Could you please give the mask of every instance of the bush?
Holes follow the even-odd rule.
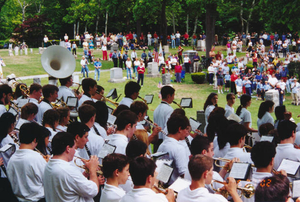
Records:
[[[207,75],[203,72],[199,72],[195,73],[191,73],[191,77],[194,82],[198,84],[203,84],[205,80],[206,76]]]
[[[289,72],[289,75],[294,75],[295,77],[297,73],[298,77],[299,79],[300,67],[300,62],[290,62],[287,67]]]

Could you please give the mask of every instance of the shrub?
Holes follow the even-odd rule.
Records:
[[[289,72],[289,75],[295,75],[296,77],[296,73],[299,77],[300,69],[300,62],[290,62],[287,67]]]
[[[194,82],[198,84],[200,84],[204,83],[206,76],[207,75],[203,72],[199,72],[195,73],[191,73],[191,77]]]

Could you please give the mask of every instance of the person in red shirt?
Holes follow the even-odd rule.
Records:
[[[188,46],[188,42],[189,36],[187,33],[186,31],[183,37],[184,37],[184,42],[185,46]]]
[[[233,71],[230,77],[230,79],[231,83],[230,81],[231,87],[231,93],[237,94],[236,89],[235,81],[237,80],[238,76],[237,76],[235,71]]]
[[[178,64],[180,63],[177,62],[175,68],[175,74],[177,83],[181,83],[181,78],[182,66]]]
[[[197,38],[196,34],[194,33],[192,37],[193,39],[193,46],[196,46]]]
[[[143,86],[144,77],[145,69],[144,64],[142,59],[140,62],[139,68],[138,66],[137,70],[138,74],[138,79],[137,83],[139,84],[141,80],[141,86]]]

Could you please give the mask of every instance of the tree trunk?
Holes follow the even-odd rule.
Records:
[[[241,0],[240,13],[241,27],[242,28],[241,33],[245,32],[244,31],[244,26],[243,11],[243,0]]]
[[[166,11],[166,1],[168,0],[163,0],[162,2],[161,17],[161,25],[163,38],[162,43],[162,45],[167,45],[167,26]]]
[[[172,16],[173,30],[174,35],[176,33],[175,24],[175,20],[174,13],[172,11]]]
[[[22,22],[26,21],[25,20],[25,14],[26,10],[25,12],[26,7],[24,5],[22,8]],[[24,1],[24,3],[25,3],[25,2]]]
[[[194,27],[193,34],[196,34],[197,27],[198,19],[198,13],[196,17],[195,16],[195,20]]]
[[[73,33],[73,37],[75,40],[76,32],[76,23],[74,23],[73,26],[74,26]]]
[[[87,32],[87,21],[85,24],[85,32]]]
[[[96,24],[95,31],[97,35],[98,32],[98,28],[100,17],[99,12],[98,12],[96,20]]]
[[[77,21],[77,34],[79,34],[79,21]]]
[[[215,25],[217,10],[216,11],[217,5],[218,4],[206,4],[206,55],[207,59],[209,57],[209,53],[211,49],[214,42],[215,29]]]
[[[105,27],[105,34],[107,37],[107,31],[108,17],[108,11],[106,9],[106,14]]]
[[[252,14],[255,4],[255,0],[253,0],[252,3],[249,13],[249,14],[246,24],[247,28],[246,26],[246,31],[248,34],[250,21],[251,20]]]
[[[140,37],[141,31],[141,19],[138,19],[136,24],[137,28],[136,30],[137,34],[136,32],[137,36],[137,40],[139,43],[140,40],[139,35]]]
[[[189,28],[189,14],[187,14],[186,28],[186,31],[188,34],[189,30],[188,32]]]

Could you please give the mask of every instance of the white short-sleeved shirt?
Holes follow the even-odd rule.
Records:
[[[37,99],[33,98],[28,98],[28,103],[34,103],[38,108],[39,104],[39,101]]]
[[[71,201],[82,202],[93,202],[93,198],[97,195],[98,191],[98,187],[94,182],[85,178],[79,170],[74,168],[69,162],[59,159],[50,159],[45,169],[43,181],[44,181],[45,199],[50,202],[52,201],[59,202]]]
[[[208,118],[210,114],[213,110],[215,107],[214,105],[208,105],[205,110],[205,122],[206,124],[204,129],[204,133],[206,133],[206,129],[208,124]]]
[[[71,97],[75,97],[75,95],[71,89],[65,86],[60,86],[59,88],[58,95],[58,99],[61,99],[63,96],[63,101],[66,102],[68,97],[70,96]]]
[[[1,117],[3,113],[7,112],[7,110],[3,104],[0,104],[0,115]]]
[[[107,137],[107,133],[106,131],[99,123],[95,122],[94,125],[90,130],[94,133],[98,135],[94,128],[95,127],[98,131],[103,139],[106,140],[108,136]]]
[[[270,124],[274,125],[274,119],[269,112],[266,112],[260,120],[258,117],[257,122],[257,128],[259,129],[260,126],[266,123],[272,123]]]
[[[25,123],[29,123],[31,122],[25,119],[19,118],[19,119],[15,127],[15,129],[20,130],[21,126]]]
[[[280,164],[283,159],[288,158],[289,160],[300,161],[300,151],[299,149],[295,149],[293,144],[289,143],[285,143],[287,144],[278,144],[276,148],[276,154],[274,160],[274,169],[276,169],[278,168]]]
[[[242,108],[241,112],[239,116],[242,120],[241,122],[242,126],[244,123],[248,123],[248,122],[250,123],[249,127],[251,127],[252,123],[251,114],[246,108]]]
[[[19,201],[37,201],[44,197],[43,176],[45,167],[47,163],[43,157],[38,153],[32,150],[28,149],[18,149],[15,153],[10,159],[7,168],[7,172],[8,178],[12,186],[12,189]]]
[[[105,183],[104,188],[101,193],[101,196],[100,201],[103,202],[119,202],[125,194],[125,191],[122,189],[118,187]]]
[[[180,38],[181,34],[180,36],[180,33],[176,33],[175,36],[176,38]]]
[[[217,158],[223,158],[226,154],[230,147],[230,143],[229,145],[228,141],[223,149],[220,149],[217,141],[217,137],[216,135],[213,142],[214,146],[214,157]]]
[[[169,181],[168,184],[172,184],[179,176],[184,175],[186,171],[188,168],[187,167],[189,159],[189,156],[187,156],[186,152],[182,152],[186,150],[185,149],[180,143],[180,142],[175,139],[170,137],[166,137],[161,144],[158,149],[157,152],[168,152],[170,160],[173,160],[172,166],[174,170],[173,171],[172,176],[171,176]]]
[[[108,135],[108,141],[109,139],[108,143],[113,145],[117,147],[116,148],[115,153],[119,153],[125,155],[126,155],[126,148],[128,143],[128,139],[125,135],[119,134]]]
[[[148,188],[137,188],[139,189],[134,189],[126,194],[121,200],[121,202],[168,202],[168,201],[165,195],[161,194],[162,193],[157,194],[152,190]]]
[[[91,130],[88,133],[88,137],[89,141],[86,144],[91,154],[92,155],[96,155],[97,157],[99,153],[103,146],[104,142],[104,141],[103,137],[100,136],[95,133]],[[84,158],[89,159],[88,152],[87,154],[86,148],[82,148],[84,149],[78,149],[79,153],[80,156]]]
[[[229,105],[226,104],[225,109],[225,117],[227,118],[229,115],[234,114],[234,108],[229,106]]]
[[[164,130],[167,122],[171,114],[173,113],[174,109],[166,102],[162,101],[157,107],[154,112],[153,115],[153,121],[160,127]],[[164,139],[164,135],[161,133],[159,133],[159,139]]]
[[[130,105],[134,102],[133,101],[132,99],[128,97],[124,97],[120,102],[119,105],[125,105],[129,107],[130,109]]]
[[[15,143],[14,142],[10,135],[8,133],[7,136],[4,138],[2,140],[0,144],[0,148],[6,145],[7,144],[11,144],[15,145],[17,151],[18,148],[19,150],[19,145],[18,145]],[[0,153],[0,157],[4,158],[3,159],[4,166],[7,167],[7,165],[9,161],[9,160],[12,155],[13,154],[11,150],[6,151],[8,152]]]
[[[52,109],[52,108],[51,104],[48,103],[44,101],[43,101],[39,104],[38,108],[38,112],[36,116],[37,122],[41,124],[42,124],[43,116],[46,111],[50,109]]]
[[[253,164],[251,157],[251,154],[247,152],[244,151],[243,148],[233,147],[235,148],[229,148],[225,156],[224,157],[225,159],[229,159],[232,160],[234,158],[239,158],[240,160],[240,162],[249,163]],[[220,162],[221,165],[225,165],[225,162]]]
[[[78,107],[80,107],[84,102],[88,100],[92,101],[94,100],[90,97],[84,94],[83,94],[79,101],[78,102]]]
[[[179,192],[177,198],[176,202],[200,202],[198,201],[205,202],[228,202],[226,198],[219,194],[211,194],[206,188],[202,187],[198,188],[194,190],[191,190],[190,187],[187,187]]]

